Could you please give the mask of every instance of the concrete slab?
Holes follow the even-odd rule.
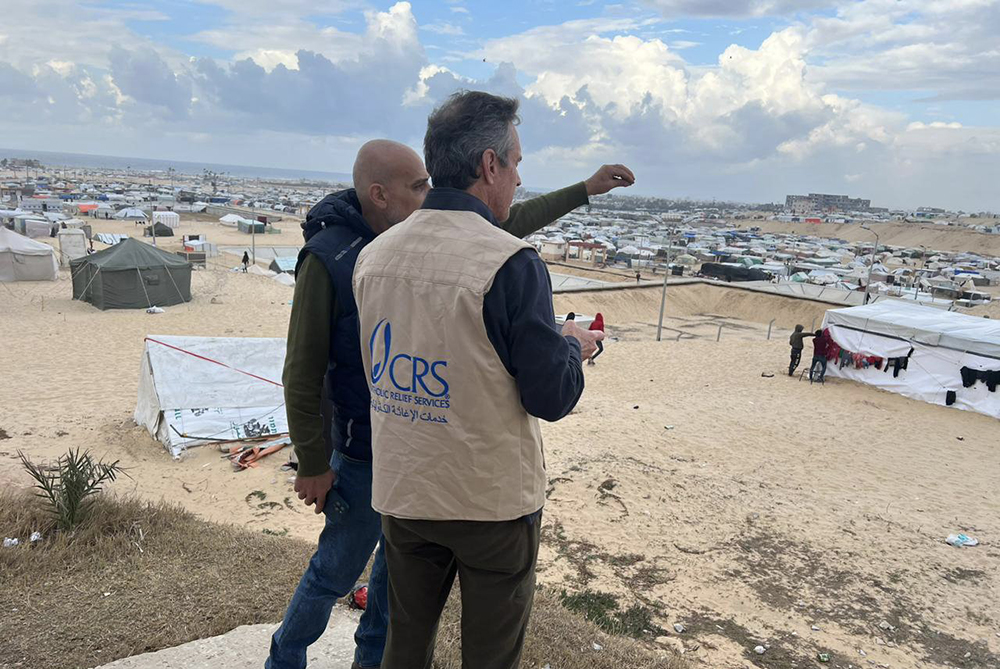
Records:
[[[103,666],[97,669],[215,669],[222,667],[229,669],[262,669],[267,656],[271,636],[277,628],[277,624],[258,624],[239,627],[225,634],[215,637],[193,641],[176,647],[122,659]],[[355,646],[353,636],[361,613],[338,605],[334,609],[327,632],[309,649],[308,656],[309,665],[331,669],[350,669],[353,660]]]

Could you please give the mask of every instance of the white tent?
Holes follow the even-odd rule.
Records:
[[[248,220],[243,217],[236,214],[231,213],[223,216],[219,219],[220,223],[229,224],[237,224],[240,222]]]
[[[58,263],[55,251],[52,246],[36,241],[0,226],[0,282],[54,280],[58,279]]]
[[[35,217],[32,215],[18,216],[15,221],[15,230],[27,237],[36,238],[50,237],[52,232],[53,224],[47,220]]]
[[[117,212],[114,216],[114,218],[122,220],[144,221],[147,220],[146,214],[140,209],[132,207],[128,207]]]
[[[289,287],[294,287],[295,283],[295,280],[292,275],[283,272],[275,275],[271,279],[277,282]]]
[[[134,417],[136,423],[143,426],[176,457],[188,446],[209,442],[284,433],[288,430],[281,379],[285,353],[285,340],[274,338],[228,338],[151,335],[146,338],[141,362],[138,396]]]
[[[860,370],[851,364],[842,367],[835,361],[830,361],[828,374],[872,385],[916,399],[935,404],[952,406],[1000,418],[1000,392],[994,382],[992,392],[985,381],[965,385],[969,377],[1000,371],[1000,322],[919,305],[909,301],[887,299],[863,306],[827,311],[824,322],[834,341],[845,351],[889,359],[905,359],[898,367],[894,364],[880,370],[872,366]]]
[[[180,217],[177,213],[169,211],[155,211],[152,215],[154,224],[161,223],[171,228],[177,228],[180,224]]]

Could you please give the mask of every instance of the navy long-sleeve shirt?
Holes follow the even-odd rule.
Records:
[[[554,317],[551,283],[547,268],[534,249],[523,249],[515,254],[501,267],[484,299],[483,316],[488,337],[502,363],[515,380],[523,407],[529,414],[548,421],[558,420],[568,414],[578,402],[584,389],[584,377],[580,344],[575,338],[562,336]],[[426,197],[423,209],[473,211],[497,226],[491,210],[478,198],[461,190],[449,188],[434,188]]]

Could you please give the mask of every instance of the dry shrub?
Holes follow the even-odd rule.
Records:
[[[41,502],[24,493],[0,492],[0,535],[21,537],[22,546],[0,550],[0,606],[4,629],[0,645],[0,666],[86,668],[127,656],[155,650],[222,633],[240,625],[279,621],[314,548],[309,544],[202,521],[178,507],[98,495],[88,515],[71,536],[58,532]],[[45,538],[39,544],[28,545],[25,538],[40,530]]]

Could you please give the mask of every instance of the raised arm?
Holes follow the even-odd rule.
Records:
[[[512,206],[507,220],[501,223],[500,227],[511,234],[523,238],[552,223],[578,207],[588,204],[590,196],[604,194],[617,187],[633,185],[635,179],[634,174],[625,166],[616,164],[603,166],[585,181],[542,195]]]

